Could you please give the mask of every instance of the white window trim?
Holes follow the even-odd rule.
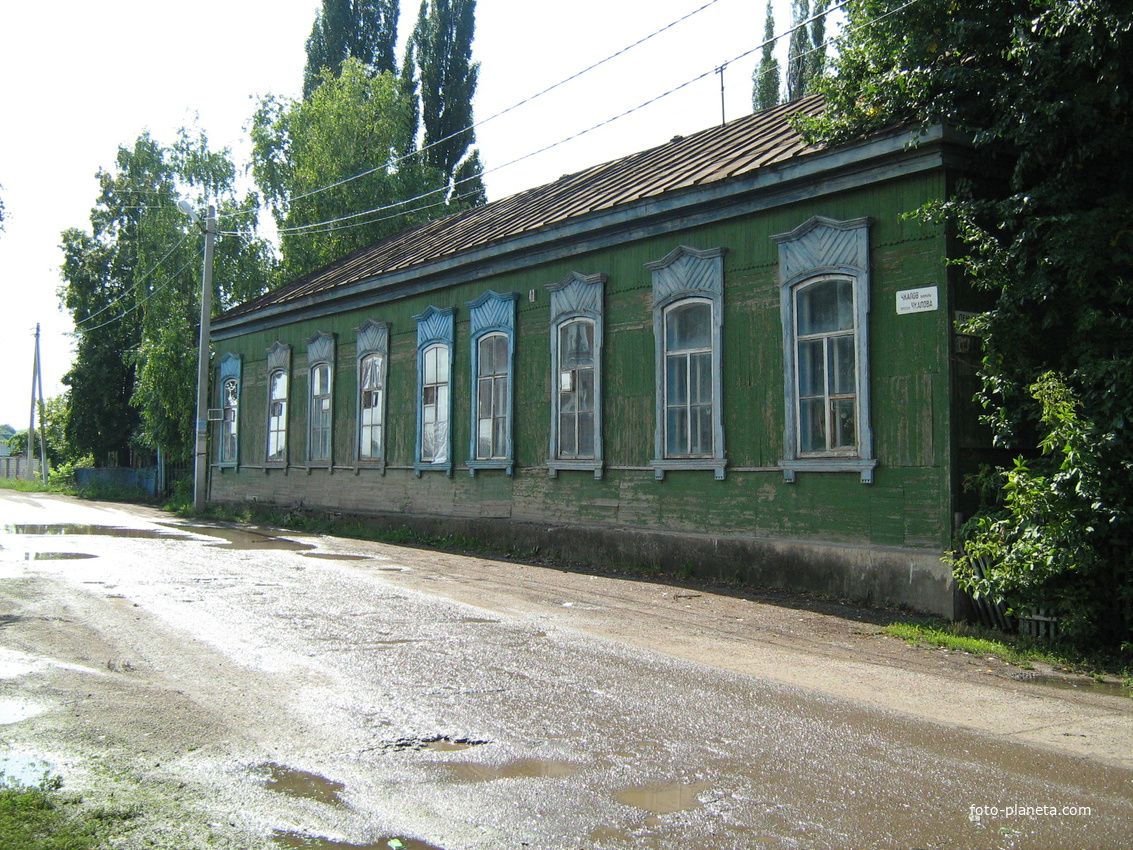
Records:
[[[546,463],[550,477],[556,477],[559,471],[572,470],[591,471],[597,480],[604,476],[604,461],[602,409],[602,361],[604,321],[604,288],[608,279],[605,274],[585,275],[573,272],[562,280],[546,286],[551,295],[550,345],[551,349],[551,413],[549,458]],[[559,373],[559,333],[562,326],[579,319],[591,321],[594,327],[594,458],[563,458],[559,456],[559,408],[560,402],[558,389]]]
[[[655,349],[655,454],[651,464],[657,480],[663,480],[667,472],[682,470],[712,470],[716,480],[724,480],[727,463],[723,419],[723,370],[722,366],[723,290],[723,257],[727,250],[723,247],[703,250],[681,245],[661,260],[646,264],[653,277],[653,314]],[[665,317],[668,310],[687,299],[706,301],[712,306],[712,323],[713,449],[710,457],[666,457]]]
[[[862,483],[872,483],[877,462],[873,452],[870,393],[869,326],[870,301],[869,218],[840,221],[816,216],[789,232],[771,237],[779,246],[780,268],[780,305],[784,359],[784,454],[779,463],[786,482],[794,483],[799,472],[858,472]],[[804,454],[799,449],[797,340],[795,310],[795,295],[799,288],[819,281],[847,278],[853,285],[855,327],[856,411],[858,430],[857,450],[826,455]]]

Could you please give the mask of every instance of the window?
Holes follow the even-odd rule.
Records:
[[[476,459],[481,461],[507,458],[508,404],[508,338],[502,334],[491,334],[480,338],[478,346],[478,380],[477,393],[478,403]]]
[[[512,476],[514,468],[512,433],[512,387],[516,293],[501,294],[489,291],[468,305],[470,312],[472,390],[471,409],[471,430],[468,465],[471,475],[482,469],[503,469]]]
[[[443,464],[448,462],[450,403],[450,347],[443,344],[435,344],[426,349],[423,355],[424,376],[422,385],[421,406],[422,434],[421,459],[423,463]]]
[[[307,340],[307,349],[309,369],[309,400],[307,446],[308,450],[308,464],[332,466],[333,460],[333,395],[335,340],[334,334],[319,332]]]
[[[219,406],[221,414],[216,433],[216,462],[223,467],[235,467],[238,463],[239,457],[238,448],[239,410],[241,370],[242,361],[238,355],[227,353],[221,358],[218,366],[217,383],[219,390]]]
[[[664,392],[665,414],[665,456],[669,458],[692,457],[711,457],[713,453],[712,307],[708,301],[682,301],[665,312],[665,373]]]
[[[268,377],[268,401],[266,461],[268,465],[287,465],[289,386],[289,378],[291,347],[276,341],[268,351],[267,355]]]
[[[571,459],[591,459],[595,453],[595,330],[593,320],[577,319],[560,325],[558,332],[558,436],[557,457]]]
[[[818,455],[853,452],[857,449],[855,339],[852,283],[847,280],[825,280],[800,286],[794,291],[797,351],[797,397],[798,447],[800,455]]]
[[[359,365],[360,421],[359,458],[366,460],[376,460],[383,457],[383,439],[384,357],[379,354],[371,354],[362,358]]]
[[[418,402],[417,435],[415,454],[415,471],[419,477],[426,471],[443,471],[448,475],[452,475],[452,405],[451,380],[454,350],[455,308],[440,309],[430,306],[424,313],[414,317],[417,323],[418,357]]]
[[[239,386],[237,378],[227,378],[222,385],[222,417],[220,426],[219,461],[223,464],[235,463],[237,459],[237,438],[238,416]]]
[[[385,463],[385,393],[390,324],[367,320],[357,331],[357,385],[358,389],[357,438],[356,452],[359,463],[370,464]]]
[[[785,409],[784,456],[780,463],[786,481],[793,482],[798,472],[858,472],[863,483],[872,483],[876,461],[873,456],[869,395],[869,219],[841,222],[816,216],[789,233],[772,237],[779,245],[780,269],[780,302],[783,331]]]
[[[287,425],[288,383],[287,372],[278,370],[271,374],[269,382],[269,412],[267,461],[272,462],[281,462],[286,460]]]
[[[652,465],[659,480],[670,470],[713,470],[718,481],[724,479],[726,464],[722,408],[723,248],[703,250],[682,246],[660,261],[645,266],[653,272],[653,300],[656,355],[656,452]]]
[[[604,287],[608,277],[601,274],[588,276],[573,272],[563,280],[547,286],[551,294],[551,423],[550,458],[546,463],[552,477],[562,470],[591,470],[596,478],[602,478],[604,468],[601,426],[602,397],[601,364]]]
[[[328,364],[318,364],[310,371],[310,383],[311,391],[309,425],[309,461],[326,461],[330,459],[331,437],[331,372]]]

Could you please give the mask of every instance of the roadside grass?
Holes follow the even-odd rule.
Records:
[[[139,816],[140,812],[135,807],[83,809],[81,796],[62,794],[62,779],[57,776],[45,776],[36,786],[27,786],[0,772],[0,850],[92,850],[109,845],[110,840],[123,831],[128,822]]]
[[[1088,656],[1068,650],[1057,642],[1041,642],[1027,636],[1009,634],[977,625],[936,620],[911,619],[892,623],[880,629],[883,634],[902,639],[911,645],[937,647],[986,657],[990,656],[1026,670],[1033,670],[1036,661],[1062,671],[1082,674],[1103,682],[1109,677],[1121,678],[1126,691],[1133,697],[1133,669],[1128,664],[1128,658]]]

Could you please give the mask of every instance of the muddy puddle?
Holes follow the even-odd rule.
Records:
[[[483,764],[467,762],[452,762],[446,765],[456,780],[470,782],[482,782],[515,778],[560,778],[574,776],[582,770],[581,766],[575,763],[559,761],[528,758],[506,762],[500,765]]]
[[[442,850],[442,848],[413,838],[393,836],[387,836],[372,842],[363,844],[343,842],[291,832],[276,832],[271,840],[280,847],[291,848],[312,848],[312,850]]]
[[[27,552],[25,555],[25,560],[73,560],[90,559],[98,557],[97,555],[85,553],[71,552]]]
[[[1023,672],[1010,676],[1013,680],[1040,686],[1064,690],[1075,690],[1088,693],[1094,693],[1128,698],[1133,696],[1133,691],[1125,687],[1121,682],[1101,682],[1091,679],[1071,679],[1052,675]]]
[[[305,551],[300,553],[303,557],[326,560],[359,561],[373,560],[373,556],[350,554],[344,554],[324,552],[309,552]]]
[[[0,699],[0,725],[10,725],[37,716],[45,712],[45,708],[37,704],[23,700]]]
[[[711,787],[708,782],[694,782],[692,783],[667,783],[653,784],[624,789],[614,793],[614,797],[619,803],[641,809],[656,815],[663,815],[700,807],[702,805],[697,796]]]
[[[170,528],[219,539],[225,542],[210,545],[214,548],[220,548],[236,550],[268,550],[306,552],[318,548],[314,545],[300,542],[266,533],[221,526],[199,525],[184,525],[178,524]]]
[[[136,528],[83,524],[6,524],[1,527],[3,532],[7,534],[43,536],[48,535],[102,536],[122,538],[157,539],[186,539],[185,535],[169,530]]]
[[[273,763],[265,763],[256,767],[252,773],[262,777],[265,789],[289,796],[311,800],[333,806],[346,806],[345,802],[339,794],[346,788],[344,784],[316,774]]]

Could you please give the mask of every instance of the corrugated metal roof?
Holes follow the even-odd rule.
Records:
[[[352,253],[308,275],[225,312],[217,321],[233,319],[270,307],[287,309],[288,302],[305,302],[314,297],[333,295],[334,290],[474,249],[561,224],[574,219],[676,192],[751,175],[756,170],[776,165],[817,149],[806,144],[788,120],[793,114],[817,115],[822,109],[821,97],[811,96],[776,108],[744,117],[617,160],[598,165],[524,192],[406,230]]]

